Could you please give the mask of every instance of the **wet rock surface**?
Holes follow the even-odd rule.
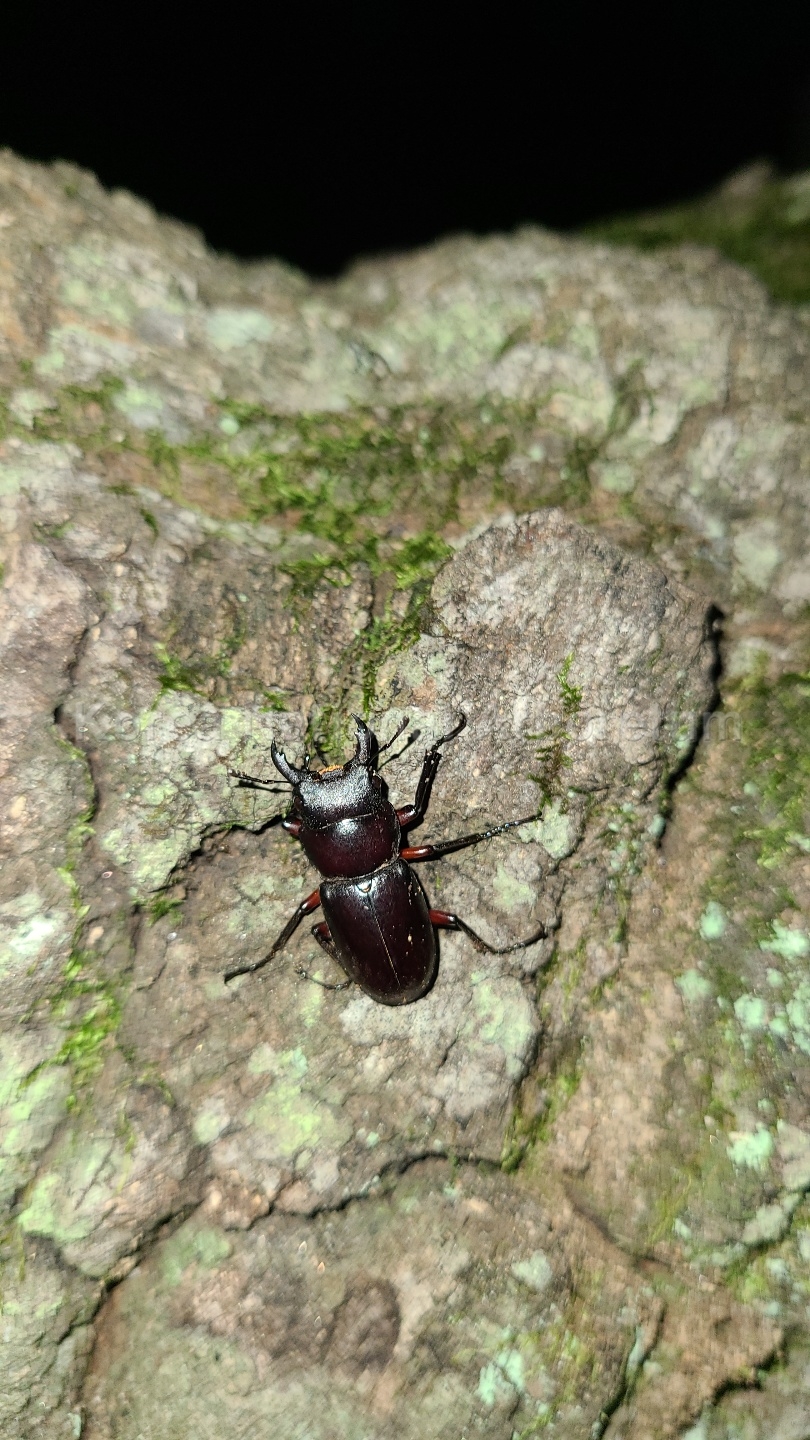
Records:
[[[806,317],[771,305],[752,278],[698,249],[652,259],[532,232],[360,266],[335,286],[316,286],[278,265],[239,266],[208,254],[194,235],[67,167],[38,168],[4,156],[0,175],[2,443],[2,996],[0,1188],[7,1211],[3,1327],[14,1361],[4,1423],[13,1436],[218,1434],[233,1418],[259,1436],[306,1423],[317,1437],[383,1434],[675,1437],[697,1423],[714,1440],[741,1415],[789,1427],[802,1377],[810,1260],[808,830]],[[425,747],[466,714],[468,728],[446,748],[421,840],[445,839],[516,817],[539,816],[478,848],[419,866],[428,897],[501,946],[546,927],[547,939],[512,955],[480,956],[462,935],[442,934],[439,979],[424,1000],[397,1010],[302,979],[340,980],[304,927],[269,968],[224,987],[226,968],[262,957],[316,878],[277,821],[278,798],[235,788],[227,767],[267,774],[270,739],[328,764],[346,755],[354,709],[386,739],[407,714],[416,737],[384,769],[395,804],[412,800]]]

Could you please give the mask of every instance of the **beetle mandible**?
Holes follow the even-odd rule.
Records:
[[[430,859],[474,845],[537,818],[536,814],[437,844],[403,845],[403,834],[424,820],[443,746],[466,727],[464,714],[455,728],[437,740],[426,752],[413,804],[394,809],[377,769],[378,757],[408,728],[407,718],[383,747],[363,720],[353,715],[357,730],[355,754],[345,764],[312,771],[306,754],[303,767],[293,766],[272,740],[271,755],[276,768],[292,790],[292,804],[282,826],[301,843],[310,861],[324,876],[320,884],[297,908],[265,957],[225,972],[225,984],[239,975],[258,971],[282,950],[303,918],[321,905],[325,919],[311,928],[316,940],[347,974],[347,981],[323,988],[340,989],[353,982],[377,1002],[388,1005],[407,1004],[425,995],[436,978],[438,955],[434,928],[460,930],[470,938],[478,951],[504,955],[531,945],[547,936],[543,926],[524,941],[501,947],[490,945],[454,913],[429,908],[424,892],[410,867],[411,862]],[[229,770],[241,787],[280,790],[279,782]]]

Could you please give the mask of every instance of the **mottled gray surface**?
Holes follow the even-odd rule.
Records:
[[[754,1394],[711,1402],[724,1387],[750,1384],[777,1350],[782,1325],[802,1337],[809,1291],[810,991],[807,681],[807,319],[770,306],[753,279],[695,248],[651,259],[533,232],[361,265],[335,286],[314,285],[278,264],[243,266],[210,255],[191,233],[67,166],[39,169],[5,155],[0,166],[0,519],[2,523],[2,1007],[0,1187],[8,1218],[2,1324],[13,1353],[3,1424],[14,1437],[215,1435],[231,1423],[254,1434],[555,1436],[663,1440],[697,1424],[701,1440],[791,1431],[805,1364],[801,1337]],[[419,871],[430,896],[500,945],[546,925],[549,939],[509,957],[480,957],[463,936],[443,935],[438,983],[424,1000],[398,1011],[305,982],[296,964],[337,980],[305,928],[270,968],[224,988],[227,965],[262,955],[314,879],[267,797],[232,787],[227,765],[266,772],[272,735],[297,757],[309,732],[333,760],[345,752],[347,711],[363,707],[384,739],[407,713],[421,738],[384,772],[397,804],[412,799],[424,747],[466,713],[468,729],[447,747],[422,838],[444,838],[543,808],[539,821]],[[714,718],[716,611],[725,608],[723,708]]]
[[[573,1437],[586,1433],[598,1418],[604,1395],[619,1386],[625,1356],[638,1334],[653,1334],[659,1306],[627,1270],[603,1288],[588,1273],[579,1228],[570,1214],[549,1218],[529,1197],[497,1176],[426,1161],[392,1186],[338,1212],[324,1212],[310,1222],[276,1212],[243,1235],[224,1235],[205,1213],[182,1227],[119,1290],[87,1387],[93,1417],[88,1434],[216,1435],[231,1424],[264,1438],[280,1433],[353,1436],[477,1434],[506,1437],[555,1409],[558,1434]],[[578,1347],[574,1338],[580,1309],[586,1310],[594,1348]],[[163,1357],[154,1383],[147,1376],[149,1354]],[[131,1334],[140,1336],[141,1357],[131,1357]]]

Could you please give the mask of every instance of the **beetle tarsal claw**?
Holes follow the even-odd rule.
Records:
[[[455,738],[467,727],[467,720],[466,716],[463,712],[459,712],[460,718],[455,727],[447,734],[443,736],[435,742],[434,748],[437,748]]]

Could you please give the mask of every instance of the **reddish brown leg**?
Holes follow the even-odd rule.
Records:
[[[312,927],[311,932],[326,953],[340,966],[340,963],[331,933],[325,920]],[[296,972],[300,977],[311,981],[324,989],[332,991],[340,991],[350,987],[353,982],[349,979],[339,983],[330,983],[324,982],[313,976],[301,967],[296,967]]]
[[[431,845],[413,846],[405,846],[400,851],[400,857],[407,862],[433,858],[474,845],[482,841],[501,834],[513,828],[535,821],[538,815],[533,815],[504,823],[481,832],[477,832],[452,840]]]
[[[537,932],[528,938],[504,947],[497,947],[489,944],[457,916],[451,913],[431,909],[429,912],[431,923],[438,928],[444,928],[461,931],[469,937],[478,951],[498,955],[507,954],[517,950],[525,948],[545,938],[547,933],[545,927],[541,926]]]
[[[266,956],[259,960],[243,966],[235,967],[225,973],[224,980],[226,984],[239,975],[255,972],[269,962],[286,944],[304,917],[318,907],[321,898],[317,888],[299,905]]]

